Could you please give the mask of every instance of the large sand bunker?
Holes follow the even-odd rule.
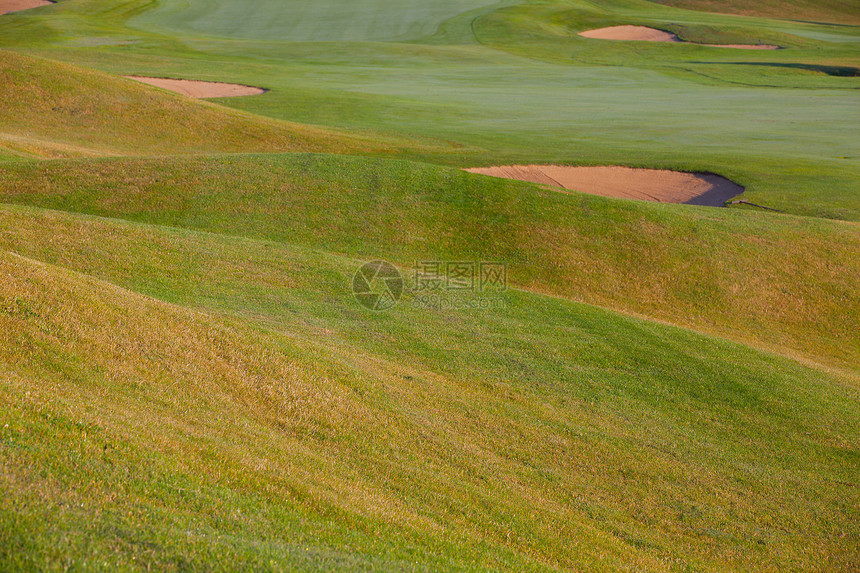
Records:
[[[53,4],[54,3],[46,0],[0,0],[0,15],[16,12]]]
[[[670,203],[677,203],[706,206],[723,206],[725,202],[743,193],[744,188],[723,177],[713,174],[680,172],[663,170],[641,169],[614,166],[594,167],[576,167],[545,165],[505,166],[465,169],[469,172],[548,185],[598,195]]]
[[[610,40],[664,42],[686,43],[672,33],[644,26],[623,25],[582,32],[578,35],[588,38]],[[764,44],[696,44],[704,46],[737,49],[768,50],[779,49],[779,46]]]
[[[139,76],[124,76],[130,79],[195,98],[213,98],[246,96],[263,94],[267,91],[261,88],[237,84],[191,80],[143,77]]]

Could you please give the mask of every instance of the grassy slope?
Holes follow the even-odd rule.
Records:
[[[112,154],[157,155],[211,152],[262,151],[294,151],[373,152],[392,151],[396,140],[380,141],[335,131],[262,118],[144,86],[135,82],[55,62],[4,51],[0,53],[0,99],[3,103],[3,113],[0,117],[0,147],[10,152],[47,156],[86,156]]]
[[[417,259],[478,259],[507,261],[517,285],[694,327],[834,365],[857,366],[860,344],[855,334],[860,326],[858,250],[860,235],[857,225],[750,212],[652,204],[557,193],[526,184],[472,175],[449,169],[401,161],[312,155],[284,155],[185,159],[77,161],[22,164],[8,167],[0,176],[0,200],[307,245],[366,258],[386,257],[411,266]]]
[[[275,243],[3,206],[0,212],[4,254],[0,258],[0,398],[4,403],[1,521],[5,563],[82,564],[84,554],[93,563],[172,569],[235,566],[429,569],[604,570],[624,564],[658,570],[704,569],[825,570],[849,567],[858,532],[851,482],[856,482],[856,385],[746,348],[568,302],[511,291],[507,310],[489,313],[421,311],[405,307],[373,316],[359,309],[347,289],[355,261]],[[96,278],[33,262],[32,257],[74,269],[95,269]],[[109,282],[197,310],[193,312],[114,287]]]
[[[760,16],[774,18],[784,18],[814,20],[844,24],[860,25],[860,5],[854,0],[757,0],[753,2],[746,0],[652,0],[662,4],[693,10],[729,13],[751,16]]]

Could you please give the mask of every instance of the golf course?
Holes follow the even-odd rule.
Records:
[[[173,571],[860,572],[860,2],[856,0],[121,0],[0,0],[0,571]]]

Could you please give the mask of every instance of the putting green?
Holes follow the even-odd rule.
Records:
[[[158,3],[158,7],[130,20],[131,26],[197,34],[285,41],[343,41],[411,39],[434,33],[441,23],[458,14],[498,3],[491,0],[401,0],[393,7],[391,2],[383,0],[330,0],[323,2],[309,2],[302,0],[265,0],[250,2],[237,2],[229,0],[211,0],[204,2],[192,2],[170,0]]]

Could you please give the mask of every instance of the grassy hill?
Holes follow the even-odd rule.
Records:
[[[856,384],[795,363],[707,337],[517,290],[507,295],[507,311],[437,313],[403,307],[370,318],[358,309],[347,287],[356,261],[282,244],[5,206],[2,266],[3,397],[5,408],[1,559],[6,567],[69,564],[170,569],[254,566],[263,568],[612,570],[620,561],[664,571],[683,563],[694,568],[837,569],[849,563],[857,529],[852,502],[857,437]],[[96,268],[90,276],[63,268]],[[45,234],[55,238],[50,245],[35,246]]]
[[[860,248],[860,230],[857,225],[752,212],[651,204],[560,193],[527,184],[477,176],[446,168],[393,160],[293,154],[283,155],[163,159],[93,160],[19,164],[0,172],[0,197],[2,201],[297,244],[366,259],[383,257],[411,267],[418,260],[497,260],[507,262],[518,286],[691,326],[833,365],[856,366],[860,357],[860,342],[854,334],[860,329],[860,270],[855,254]]]
[[[395,140],[377,140],[336,131],[263,118],[144,86],[136,82],[56,62],[3,51],[0,55],[0,98],[3,102],[3,113],[0,117],[0,148],[11,154],[54,157],[113,155],[153,155],[249,151],[294,151],[375,152],[394,151]]]

